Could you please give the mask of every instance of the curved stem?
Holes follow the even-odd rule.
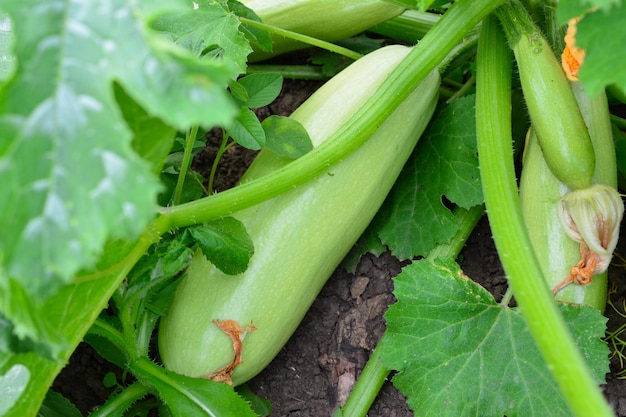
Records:
[[[120,392],[120,394],[108,400],[105,404],[89,415],[91,417],[110,417],[122,415],[132,404],[144,397],[151,392],[151,389],[147,386],[139,382],[135,382]]]
[[[469,92],[475,85],[475,76],[471,76],[461,87],[461,88],[454,93],[451,97],[446,100],[446,103],[450,103],[458,98],[462,97],[469,93]]]
[[[510,95],[511,87],[511,55],[494,18],[490,17],[483,22],[477,58],[477,89],[476,106],[478,149],[484,195],[489,219],[497,249],[518,303],[534,338],[567,401],[577,416],[612,416],[612,412],[599,390],[562,317],[557,308],[544,279],[525,227],[519,202],[512,155]]]
[[[442,17],[438,14],[413,10],[407,10],[400,15],[376,25],[368,30],[369,31],[392,38],[414,43],[423,37],[438,21]]]
[[[279,74],[285,78],[292,79],[315,80],[324,81],[329,79],[333,74],[327,74],[320,66],[304,65],[286,65],[252,64],[247,67],[247,74],[264,73],[275,73]]]
[[[172,201],[174,205],[179,204],[181,198],[185,180],[189,167],[191,163],[191,157],[193,150],[194,143],[197,135],[198,130],[198,126],[194,126],[187,131],[185,142],[185,147],[183,155],[183,159],[181,165],[179,174],[174,194]]]
[[[222,131],[222,141],[218,149],[214,160],[212,165],[208,182],[207,189],[209,195],[214,193],[214,182],[218,165],[221,158],[227,148],[227,143],[228,137],[223,129]]]
[[[368,360],[355,385],[350,393],[345,405],[335,413],[335,416],[348,417],[357,417],[366,416],[377,395],[380,391],[390,372],[390,370],[384,366],[380,360],[380,341]],[[385,339],[385,332],[381,340]]]
[[[105,338],[112,343],[122,352],[126,352],[128,349],[123,334],[117,329],[102,319],[99,318],[95,320],[88,333],[100,336]],[[115,365],[121,365],[120,363]]]
[[[611,115],[610,118],[611,122],[616,126],[621,129],[626,129],[626,119],[615,115]]]
[[[347,57],[356,60],[362,57],[362,55],[347,48],[345,48],[329,42],[323,41],[319,39],[283,29],[257,21],[245,18],[240,16],[239,19],[243,24],[265,30],[271,33],[301,42],[327,50]]]

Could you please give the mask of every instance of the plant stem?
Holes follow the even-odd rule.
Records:
[[[347,57],[356,60],[362,57],[362,55],[347,48],[342,47],[332,43],[291,31],[257,21],[245,18],[240,16],[239,19],[243,24],[265,30],[271,33],[301,42],[327,50]]]
[[[112,343],[122,352],[127,352],[128,349],[125,342],[123,334],[117,329],[102,319],[98,318],[95,321],[89,331],[89,333],[100,336],[105,338]]]
[[[386,331],[372,353],[350,394],[345,404],[335,415],[343,417],[359,417],[366,416],[368,411],[391,371],[380,362],[380,347],[387,334]],[[484,207],[480,205],[467,210],[459,207],[455,207],[454,214],[459,222],[459,229],[453,238],[449,243],[439,245],[429,253],[426,259],[431,261],[438,258],[445,257],[456,258],[484,212]]]
[[[456,259],[476,225],[484,213],[484,205],[479,205],[468,209],[464,209],[460,207],[456,207],[453,212],[459,223],[459,228],[454,237],[447,243],[438,245],[438,246],[428,253],[426,259],[432,261],[438,258],[446,257]]]
[[[448,104],[453,101],[460,97],[462,97],[468,93],[475,85],[475,76],[471,76],[461,87],[459,90],[458,90],[449,98],[446,101]]]
[[[324,72],[321,67],[309,65],[281,65],[259,64],[254,65],[248,65],[247,74],[264,73],[275,73],[279,74],[285,78],[292,79],[317,80],[321,81],[329,79],[332,75]]]
[[[197,134],[198,126],[194,126],[187,131],[186,135],[184,152],[179,174],[172,202],[173,205],[179,205],[181,197],[187,172],[191,163],[191,158],[193,147]]]
[[[228,136],[224,130],[222,130],[222,141],[218,149],[214,160],[211,169],[208,182],[207,189],[209,195],[214,193],[214,182],[218,165],[221,158],[224,153],[228,148],[227,144],[228,140]]]
[[[626,119],[620,117],[615,115],[611,115],[610,118],[611,122],[616,126],[621,129],[626,129]]]
[[[140,382],[135,382],[123,390],[116,396],[110,399],[94,412],[89,415],[91,417],[107,417],[120,416],[135,402],[144,397],[151,392],[151,389],[146,385]]]
[[[390,370],[384,366],[380,360],[380,340],[369,358],[355,385],[350,393],[344,406],[339,409],[335,412],[334,416],[347,417],[362,417],[367,415],[367,413],[381,389],[389,374]],[[381,341],[385,338],[386,332],[382,336]]]
[[[441,16],[437,14],[415,10],[407,10],[398,16],[376,25],[369,30],[374,33],[397,39],[414,43],[423,37],[437,23]]]
[[[455,3],[424,38],[407,56],[379,88],[371,99],[340,129],[320,146],[277,171],[256,180],[196,201],[162,209],[161,216],[172,228],[188,226],[226,215],[269,199],[311,179],[327,170],[331,166],[343,159],[366,141],[389,115],[431,71],[439,66],[450,52],[461,42],[466,34],[477,25],[482,18],[504,2],[504,0],[462,0]]]
[[[577,416],[601,417],[613,415],[596,384],[565,323],[557,308],[544,279],[525,227],[519,202],[512,155],[510,95],[511,87],[511,58],[510,53],[493,17],[488,17],[483,23],[477,58],[477,90],[476,105],[478,148],[482,182],[488,216],[498,252],[519,306],[532,334],[567,402]]]

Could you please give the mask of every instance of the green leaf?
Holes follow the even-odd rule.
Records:
[[[236,142],[248,149],[255,150],[261,149],[265,144],[265,133],[255,113],[246,107],[241,107],[239,114],[234,122],[227,130],[228,135]]]
[[[149,162],[152,168],[152,172],[156,175],[160,174],[166,159],[171,149],[177,133],[175,129],[164,123],[160,118],[149,116],[141,106],[139,106],[118,84],[114,84],[115,96],[126,123],[132,132],[132,146],[134,151],[143,159]]]
[[[113,240],[108,242],[102,255],[94,271],[86,272],[79,277],[79,283],[63,286],[60,291],[30,313],[46,323],[46,328],[68,345],[77,345],[108,302],[112,294],[126,276],[136,259],[127,257],[136,244],[131,241]],[[5,417],[19,417],[35,415],[55,377],[68,361],[72,351],[66,347],[55,345],[48,348],[59,352],[58,358],[54,361],[32,353],[17,353],[4,355],[4,351],[0,353],[0,372],[4,372],[12,365],[19,364],[26,366],[31,374],[27,387],[16,406]],[[21,310],[26,310],[31,306],[25,305]]]
[[[270,73],[259,73],[257,74],[250,74],[238,80],[238,83],[246,89],[248,96],[245,105],[250,108],[258,108],[272,103],[280,93],[282,86],[283,79],[280,74]]]
[[[480,204],[483,200],[479,174],[475,131],[474,96],[468,96],[457,100],[438,110],[403,171],[375,220],[375,224],[380,224],[379,237],[399,259],[407,259],[419,255],[425,255],[438,244],[446,242],[453,237],[458,229],[458,223],[452,213],[442,202],[442,195],[452,202],[464,208],[468,208]]]
[[[252,50],[243,32],[239,30],[240,23],[235,14],[230,11],[225,0],[198,0],[189,3],[189,8],[187,12],[174,15],[160,17],[153,23],[152,27],[158,30],[169,34],[177,44],[191,51],[198,56],[212,57],[222,59],[231,66],[236,73],[245,73],[247,66],[247,56]]]
[[[386,251],[388,248],[383,244],[378,236],[378,231],[380,226],[374,222],[381,221],[381,217],[377,217],[367,228],[343,260],[341,266],[349,272],[354,273],[359,262],[364,254],[371,253],[376,256],[378,256]]]
[[[577,25],[576,44],[587,51],[584,61],[579,72],[579,79],[583,83],[588,94],[593,95],[600,91],[609,85],[614,84],[624,92],[626,88],[626,73],[618,69],[626,67],[626,49],[624,45],[626,41],[626,31],[622,30],[626,18],[626,6],[620,4],[607,10],[599,10],[585,16]]]
[[[67,341],[59,334],[50,322],[45,306],[33,301],[19,282],[10,279],[6,288],[0,288],[0,328],[1,332],[0,351],[16,353],[36,352],[39,356],[53,360],[57,358],[61,352],[68,347]]]
[[[53,391],[49,391],[36,417],[82,417],[82,415],[78,409],[67,399],[59,393]]]
[[[184,186],[179,203],[184,203],[196,200],[205,196],[205,191],[202,186],[203,178],[199,173],[190,170],[186,173]],[[163,192],[159,194],[158,200],[159,204],[164,207],[170,205],[178,179],[179,173],[174,167],[170,167],[163,172],[162,172],[160,177],[162,185],[164,186]]]
[[[263,51],[268,52],[272,51],[272,41],[268,32],[262,29],[249,26],[244,24],[240,26],[240,30],[244,33],[249,41]],[[261,21],[254,11],[238,1],[234,0],[228,0],[228,5],[231,11],[232,11],[238,16],[257,21]]]
[[[155,388],[158,392],[159,396],[169,407],[174,417],[205,416],[236,417],[256,417],[247,402],[238,395],[231,386],[206,379],[198,378],[191,378],[174,373],[158,366],[146,358],[142,358],[135,363],[131,365],[132,370]]]
[[[162,172],[160,174],[160,181],[163,187],[162,191],[158,197],[158,201],[159,205],[164,207],[170,204],[180,173],[184,155],[185,143],[185,139],[180,137],[176,137],[172,148],[172,152],[167,155]],[[205,191],[203,187],[204,178],[198,173],[189,169],[186,174],[183,190],[179,204],[195,200],[205,196]],[[206,147],[205,132],[199,132],[193,144],[192,155],[192,159]]]
[[[224,64],[209,60],[200,61],[188,52],[174,46],[146,27],[151,15],[138,5],[151,9],[179,6],[178,0],[165,0],[156,5],[118,0],[101,1],[97,8],[90,2],[67,2],[59,0],[3,1],[3,8],[11,17],[15,38],[16,74],[3,88],[0,94],[0,180],[9,198],[0,199],[0,254],[8,276],[20,282],[29,293],[41,299],[50,296],[79,270],[93,265],[108,237],[134,238],[155,214],[158,183],[148,164],[137,156],[130,146],[131,134],[117,106],[112,87],[114,80],[150,115],[160,118],[168,125],[181,130],[193,124],[210,125],[229,123],[237,112],[224,87],[233,75]]]
[[[381,346],[381,358],[385,366],[399,371],[392,381],[403,392],[416,415],[456,416],[467,415],[494,417],[571,416],[571,413],[537,347],[519,310],[501,307],[486,290],[466,277],[454,262],[448,259],[432,262],[421,260],[405,268],[395,280],[395,294],[398,300],[386,314],[388,335]],[[608,370],[608,346],[600,340],[604,336],[606,319],[595,309],[590,307],[562,306],[562,311],[577,343],[593,371],[599,384]]]
[[[179,282],[176,278],[186,267],[191,259],[193,252],[189,246],[193,243],[188,233],[167,234],[151,247],[147,252],[135,265],[128,275],[126,285],[117,291],[113,299],[118,311],[119,323],[114,316],[112,320],[103,313],[89,332],[106,338],[117,347],[118,353],[112,348],[112,355],[102,354],[106,358],[122,367],[126,364],[119,365],[119,353],[134,358],[142,354],[147,355],[152,338],[153,331],[159,319],[165,314],[165,310],[170,301]],[[133,340],[120,340],[120,334],[134,334]],[[106,346],[105,342],[101,342],[96,346]],[[112,332],[108,327],[114,328]]]
[[[300,157],[313,149],[313,145],[306,129],[297,120],[282,116],[273,115],[268,117],[262,122],[262,126],[265,132],[266,140],[265,146],[277,154],[281,156],[293,159]]]
[[[248,93],[243,85],[236,81],[231,81],[229,84],[229,88],[230,92],[234,99],[236,99],[243,106],[248,100]]]
[[[214,220],[203,225],[187,229],[190,233],[208,260],[224,273],[232,275],[238,274],[244,272],[247,268],[250,259],[254,252],[254,248],[253,243],[248,234],[243,223],[232,217],[226,217]]]
[[[594,9],[611,10],[612,7],[621,5],[621,0],[560,0],[557,4],[557,18],[560,24],[566,24],[571,18],[579,17]]]
[[[10,78],[15,67],[15,58],[12,51],[13,37],[11,21],[7,15],[0,13],[0,83],[1,83]]]
[[[137,262],[130,273],[128,274],[126,291],[136,286],[162,278],[173,277],[185,268],[193,255],[193,251],[189,247],[191,240],[184,234],[179,233],[177,234],[167,234],[162,237],[159,242],[152,246],[148,252]]]
[[[83,340],[90,345],[98,354],[111,363],[122,369],[124,368],[128,360],[127,353],[116,344],[112,343],[110,339],[99,335],[95,332],[90,331]]]
[[[12,366],[9,370],[2,375],[0,375],[0,415],[3,415],[14,406],[24,391],[31,376],[28,368],[19,364],[17,364]]]
[[[256,414],[256,415],[261,417],[270,415],[272,411],[272,406],[270,401],[259,397],[250,390],[247,384],[243,384],[235,387],[236,392],[245,400],[247,401]]]

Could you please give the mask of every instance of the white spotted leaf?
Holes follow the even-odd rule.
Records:
[[[0,200],[0,266],[6,272],[1,275],[17,282],[31,295],[41,300],[55,293],[61,284],[69,282],[77,271],[92,266],[107,239],[114,237],[134,238],[155,215],[158,182],[149,164],[138,156],[131,147],[133,136],[115,100],[114,87],[115,82],[150,115],[179,130],[197,124],[208,127],[229,124],[238,112],[226,90],[226,84],[235,75],[225,63],[207,59],[201,60],[149,28],[151,21],[162,13],[189,7],[188,2],[176,0],[149,1],[105,0],[94,2],[83,0],[6,0],[0,7],[8,15],[13,36],[14,67],[12,76],[0,88],[0,186],[3,196]]]

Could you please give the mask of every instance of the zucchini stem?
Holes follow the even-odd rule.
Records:
[[[181,164],[180,171],[178,177],[172,202],[173,205],[176,205],[180,203],[181,198],[185,180],[188,170],[191,164],[193,148],[197,134],[198,130],[198,126],[194,126],[186,132],[185,147],[183,155],[183,159]]]
[[[281,65],[259,64],[250,64],[247,69],[247,74],[266,73],[275,73],[279,74],[284,78],[293,79],[314,80],[325,81],[332,77],[334,74],[326,73],[320,66],[306,65]]]
[[[111,398],[95,411],[88,415],[91,417],[108,417],[121,415],[132,405],[137,401],[143,398],[153,391],[148,385],[138,381],[123,389],[117,396]]]
[[[309,36],[270,25],[264,23],[239,16],[239,20],[244,24],[253,27],[265,30],[271,33],[278,35],[314,46],[342,55],[355,60],[361,59],[362,55],[347,48]]]
[[[536,342],[563,394],[575,415],[592,417],[613,416],[611,409],[604,399],[553,300],[532,247],[523,219],[518,195],[512,154],[510,97],[512,73],[510,53],[493,17],[488,17],[483,23],[477,57],[477,88],[476,107],[478,147],[482,181],[487,211],[497,249],[523,315]]]
[[[214,182],[217,170],[218,165],[221,158],[224,153],[230,146],[227,146],[228,140],[228,136],[223,128],[222,130],[222,140],[220,146],[217,151],[215,158],[211,167],[207,188],[207,191],[209,195],[214,193]]]

